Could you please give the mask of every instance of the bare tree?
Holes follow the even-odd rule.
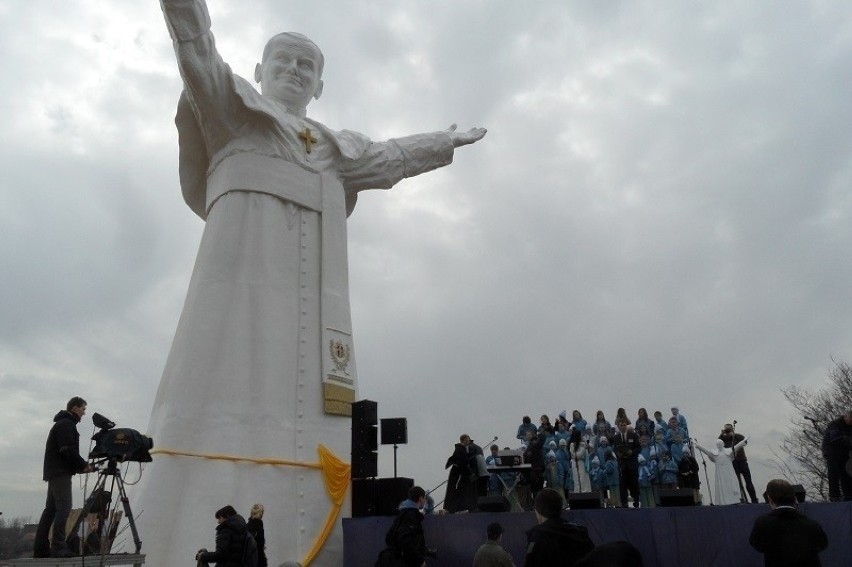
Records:
[[[782,393],[799,415],[791,419],[792,424],[789,432],[784,436],[778,452],[775,453],[776,463],[782,474],[793,483],[802,485],[810,499],[828,501],[827,466],[821,451],[822,436],[828,423],[852,408],[852,366],[845,362],[832,359],[834,366],[829,372],[827,384],[823,388],[813,391],[795,386],[781,389]]]

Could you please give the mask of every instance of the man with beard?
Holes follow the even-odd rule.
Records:
[[[752,480],[747,458],[743,447],[735,452],[733,463],[734,469],[737,477],[741,492],[743,492],[743,481],[745,481],[745,488],[752,503],[758,503],[756,492]],[[725,424],[719,437],[724,443],[725,448],[731,448],[745,438],[743,435],[734,432],[733,424]]]

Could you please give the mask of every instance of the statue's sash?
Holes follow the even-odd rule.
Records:
[[[320,220],[320,287],[320,303],[322,378],[325,413],[351,415],[351,405],[356,395],[356,376],[348,288],[348,271],[346,217],[346,202],[343,185],[332,175],[317,173],[282,159],[251,153],[237,153],[222,160],[209,174],[206,185],[206,212],[210,211],[221,196],[233,191],[264,193],[318,213]]]

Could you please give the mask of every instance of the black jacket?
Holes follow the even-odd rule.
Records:
[[[525,563],[525,567],[571,567],[581,558],[594,549],[594,544],[591,540],[585,527],[570,523],[561,517],[551,518],[527,531],[528,546]]]
[[[398,563],[407,567],[420,567],[425,560],[427,551],[422,525],[423,516],[417,508],[402,508],[386,536],[386,545],[394,550]]]
[[[622,439],[622,433],[617,431],[611,438],[610,442],[614,452],[620,464],[624,467],[630,470],[638,470],[638,458],[641,448],[641,444],[638,435],[632,431],[625,432],[626,441]]]
[[[823,438],[822,445],[822,451],[824,456],[829,459],[840,460],[844,462],[848,458],[850,449],[852,451],[852,426],[846,424],[844,417],[842,416],[830,422],[826,428]]]
[[[778,508],[767,514],[760,517],[755,521],[750,537],[750,545],[764,555],[764,566],[769,567],[817,567],[821,565],[818,554],[828,546],[827,537],[820,524],[791,508]]]
[[[258,563],[257,567],[267,567],[268,563],[265,553],[265,535],[263,521],[257,518],[250,518],[247,523],[247,530],[254,537],[258,550]]]
[[[65,475],[69,476],[83,471],[88,463],[80,456],[79,447],[79,434],[76,427],[80,420],[75,414],[65,410],[60,410],[53,419],[54,423],[46,440],[43,470],[43,480],[47,481],[52,478]]]
[[[216,527],[216,551],[202,553],[200,559],[208,563],[215,562],[218,567],[242,567],[246,542],[247,526],[245,520],[237,514],[228,518]]]

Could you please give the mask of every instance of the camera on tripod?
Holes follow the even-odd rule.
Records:
[[[116,423],[96,412],[92,417],[93,424],[101,430],[91,437],[95,444],[89,455],[89,459],[106,459],[117,462],[149,462],[153,461],[148,451],[153,448],[153,440],[149,437],[136,430],[127,428],[115,428]]]

